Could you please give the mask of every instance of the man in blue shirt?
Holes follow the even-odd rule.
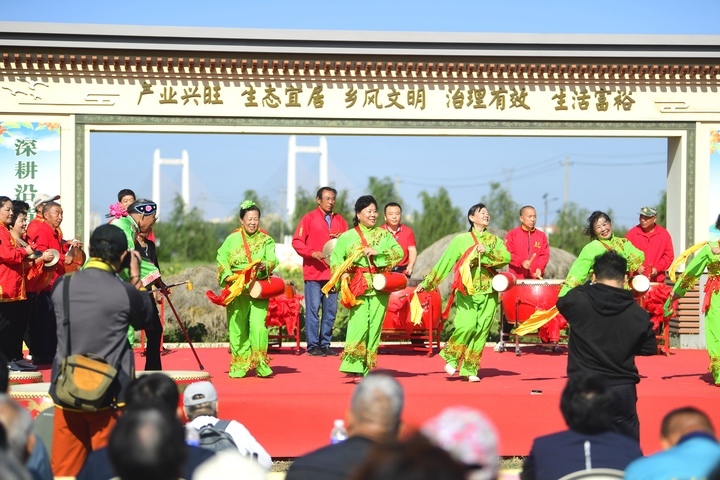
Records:
[[[663,451],[650,456],[635,460],[628,466],[625,472],[625,480],[697,479],[706,478],[720,463],[720,446],[717,441],[712,423],[705,413],[693,407],[684,407],[670,411],[664,418],[661,425],[661,442]]]

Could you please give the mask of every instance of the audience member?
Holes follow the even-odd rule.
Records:
[[[199,431],[204,426],[208,425],[215,426],[220,421],[218,417],[218,395],[212,383],[204,381],[191,384],[184,391],[183,402],[186,415],[191,425]],[[243,425],[232,419],[224,430],[232,437],[239,452],[244,455],[252,458],[256,458],[258,462],[266,471],[272,467],[272,458]]]
[[[421,434],[416,434],[405,441],[374,445],[367,458],[349,478],[353,480],[467,480],[467,467],[456,461],[449,452],[438,446],[434,445]]]
[[[404,401],[403,390],[399,383],[389,375],[380,373],[369,373],[357,386],[352,397],[350,407],[346,416],[348,439],[342,442],[324,447],[296,459],[289,468],[286,480],[345,480],[359,466],[364,462],[371,447],[377,443],[392,441],[397,438]]]
[[[12,455],[6,451],[0,450],[0,479],[5,480],[32,480],[32,477],[26,468]]]
[[[150,407],[161,409],[173,414],[179,414],[179,392],[176,384],[169,376],[159,373],[141,376],[133,381],[127,389],[125,411]],[[77,476],[77,480],[109,480],[118,474],[113,470],[108,453],[108,448],[102,448],[90,453],[81,470]],[[213,452],[193,446],[186,445],[187,459],[182,472],[183,478],[190,479],[198,467],[213,456]]]
[[[714,428],[708,416],[703,412],[693,407],[685,407],[673,410],[664,417],[661,426],[661,443],[663,451],[650,456],[633,461],[627,468],[625,472],[625,478],[629,480],[646,480],[708,478],[720,461],[720,446],[716,439]]]
[[[266,476],[266,470],[255,461],[237,452],[231,451],[223,451],[217,453],[210,459],[197,468],[191,480],[233,480],[237,479],[248,480],[265,480]]]
[[[483,413],[468,407],[459,406],[446,408],[438,415],[430,419],[422,426],[421,431],[431,442],[449,452],[454,459],[468,468],[467,480],[488,480],[497,478],[500,464],[498,454],[498,437],[494,425]]]
[[[181,478],[181,473],[187,456],[184,437],[184,429],[179,419],[165,409],[146,408],[130,410],[120,417],[115,428],[111,434],[108,448],[111,461],[114,468],[121,480],[177,480]]]
[[[642,456],[638,441],[628,436],[612,431],[612,421],[616,400],[612,391],[601,376],[580,373],[570,378],[561,396],[560,409],[569,430],[536,438],[533,443],[530,454],[525,460],[520,476],[521,480],[555,480],[572,472],[593,468],[606,468],[622,470],[633,460]]]
[[[33,432],[32,419],[28,411],[12,399],[5,393],[0,393],[0,423],[4,428],[6,434],[8,451],[20,464],[25,466],[34,480],[52,480],[53,476],[50,466],[49,456],[42,442],[38,441]]]
[[[557,308],[570,325],[568,352],[567,374],[571,378],[581,373],[590,373],[600,375],[606,380],[608,388],[619,398],[613,415],[613,429],[639,440],[639,421],[636,408],[637,398],[636,385],[641,381],[635,362],[636,355],[656,355],[657,344],[649,313],[639,306],[630,291],[624,288],[628,261],[617,252],[610,250],[594,258],[592,283],[575,287],[557,301]]]

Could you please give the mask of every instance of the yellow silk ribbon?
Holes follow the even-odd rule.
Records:
[[[341,304],[347,308],[350,308],[356,305],[363,303],[362,300],[358,300],[352,292],[349,286],[348,279],[347,277],[343,277],[341,281],[340,296]]]
[[[688,257],[709,243],[708,241],[704,241],[696,244],[686,250],[675,259],[669,268],[668,276],[672,282],[676,282],[676,270],[678,266],[685,263]]]
[[[474,295],[475,293],[472,276],[471,265],[470,267],[472,255],[468,255],[464,260],[460,266],[459,270],[461,277],[462,282],[465,288],[468,295]],[[478,260],[479,263],[479,257]]]
[[[262,261],[260,260],[255,260],[242,270],[227,277],[225,282],[228,286],[229,294],[222,303],[226,306],[236,297],[241,294],[250,277],[251,270]]]
[[[558,307],[554,306],[548,310],[539,310],[532,314],[529,319],[522,323],[515,329],[514,333],[520,336],[537,331],[541,327],[546,324],[560,313],[557,308]]]
[[[410,302],[410,320],[413,325],[422,325],[423,308],[418,296],[416,292],[413,292]]]
[[[363,255],[363,248],[362,244],[357,250],[351,253],[348,257],[339,267],[333,274],[330,279],[326,284],[321,290],[327,297],[334,286],[335,286],[340,278],[353,264],[359,257]],[[348,290],[349,293],[349,287]]]

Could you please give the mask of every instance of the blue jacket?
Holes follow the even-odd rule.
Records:
[[[650,456],[638,459],[632,462],[625,471],[625,480],[650,480],[671,479],[680,480],[693,478],[697,479],[706,478],[714,469],[720,465],[720,444],[711,436],[704,433],[696,432],[683,436],[678,443],[673,447]]]

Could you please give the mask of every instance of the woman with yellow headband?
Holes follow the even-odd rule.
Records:
[[[670,279],[674,281],[676,268],[679,264],[684,262],[691,253],[697,252],[675,284],[672,297],[668,299],[665,305],[665,314],[667,318],[672,315],[676,300],[683,297],[697,282],[707,267],[708,275],[704,290],[703,312],[705,313],[705,337],[708,353],[710,357],[710,370],[713,376],[715,385],[720,387],[720,241],[715,240],[711,242],[704,242],[694,246],[676,259],[671,266],[669,270]],[[715,227],[720,229],[720,214],[716,221]]]
[[[250,199],[241,203],[240,214],[241,227],[228,236],[217,252],[218,278],[220,286],[227,287],[236,295],[226,306],[229,329],[229,342],[232,355],[229,376],[233,378],[243,378],[249,370],[255,369],[258,377],[269,377],[273,372],[268,365],[268,331],[265,323],[268,310],[268,299],[254,299],[249,296],[249,286],[252,280],[262,280],[268,278],[278,262],[275,252],[275,240],[259,228],[261,212],[257,205]]]

